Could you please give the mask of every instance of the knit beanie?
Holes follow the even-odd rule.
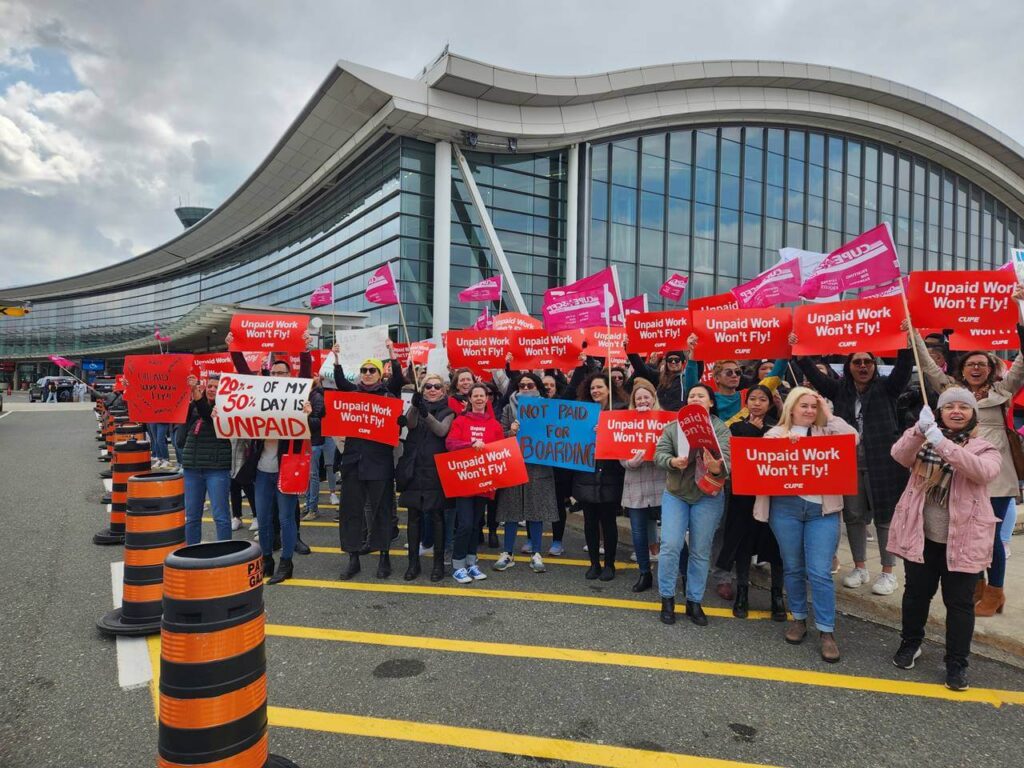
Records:
[[[970,406],[976,413],[977,407],[977,401],[974,395],[966,388],[955,386],[951,386],[943,391],[940,395],[938,401],[938,408],[940,409],[946,405],[952,403],[962,403]]]

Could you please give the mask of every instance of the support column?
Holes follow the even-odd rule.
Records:
[[[442,333],[449,330],[450,317],[451,271],[451,144],[445,140],[435,143],[434,184],[434,200],[433,279],[432,335],[439,343]]]
[[[577,254],[578,234],[578,219],[579,197],[578,191],[579,159],[579,145],[575,144],[568,148],[567,187],[566,240],[566,258],[565,283],[576,282],[578,258]]]

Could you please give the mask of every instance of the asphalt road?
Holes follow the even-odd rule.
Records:
[[[1024,671],[979,658],[971,660],[971,691],[956,696],[942,688],[942,648],[928,644],[914,671],[897,671],[889,661],[899,637],[891,630],[842,616],[837,629],[844,660],[834,667],[818,660],[815,638],[796,648],[782,642],[782,626],[763,619],[739,621],[718,610],[705,629],[683,619],[670,628],[659,624],[652,592],[639,598],[628,591],[637,571],[623,568],[611,584],[586,582],[582,567],[547,558],[548,573],[532,574],[523,556],[512,570],[494,574],[472,586],[401,581],[405,557],[393,557],[396,574],[384,582],[374,579],[375,557],[365,558],[363,574],[350,584],[336,581],[343,564],[335,526],[323,521],[302,529],[315,554],[296,558],[296,581],[266,588],[271,749],[304,767],[409,766],[727,766],[741,764],[784,766],[1019,766],[1024,742]],[[122,550],[93,546],[90,535],[105,525],[92,414],[81,412],[19,412],[0,418],[0,496],[7,532],[0,556],[0,766],[7,768],[155,765],[156,728],[150,689],[120,689],[115,642],[97,633],[94,622],[111,607],[110,565]],[[567,558],[583,561],[581,535],[571,534]],[[753,608],[767,609],[767,594],[754,592]],[[725,609],[716,597],[707,606]],[[619,557],[628,566],[628,548]]]

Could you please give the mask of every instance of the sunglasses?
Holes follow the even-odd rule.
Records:
[[[439,383],[427,383],[423,385],[423,390],[439,390],[443,389],[443,385]]]
[[[373,367],[362,367],[359,372],[362,374],[378,374],[381,372],[377,368]]]
[[[724,369],[720,372],[724,375],[729,376],[739,376],[741,373],[741,371],[737,369]]]
[[[865,367],[874,366],[875,362],[870,359],[859,359],[857,360],[852,360],[850,364],[852,366],[861,367]]]
[[[666,363],[671,364],[678,364],[682,363],[682,358],[678,357],[666,357]]]
[[[531,382],[524,382],[519,384],[519,390],[535,390],[536,388],[535,384]]]

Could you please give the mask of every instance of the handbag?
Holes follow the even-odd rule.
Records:
[[[306,493],[310,483],[311,453],[309,449],[310,445],[308,441],[304,441],[302,453],[286,453],[280,457],[279,464],[278,491],[284,494],[295,495],[302,495]]]
[[[1021,443],[1021,437],[1009,423],[1009,415],[1006,403],[1002,403],[1003,419],[1003,425],[1005,429],[1013,464],[1018,481],[1024,480],[1024,447]]]
[[[714,496],[720,493],[725,485],[725,477],[717,478],[709,473],[703,465],[702,461],[698,458],[698,464],[695,470],[696,480],[697,487],[707,496]]]

